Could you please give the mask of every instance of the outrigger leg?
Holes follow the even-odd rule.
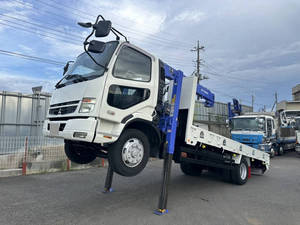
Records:
[[[106,178],[105,183],[104,189],[103,193],[109,193],[113,191],[114,190],[110,187],[112,186],[113,174],[114,172],[112,166],[109,164],[108,166]]]
[[[161,192],[160,194],[158,208],[154,213],[158,215],[163,215],[167,213],[168,213],[167,207],[168,191],[169,181],[170,179],[172,162],[173,154],[167,153],[166,154],[164,159],[163,172],[163,179],[161,187]]]

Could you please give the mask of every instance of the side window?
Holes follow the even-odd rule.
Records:
[[[151,77],[151,58],[129,47],[125,46],[121,50],[116,61],[113,71],[113,76],[119,78],[137,81],[141,81],[146,82],[150,81]]]
[[[148,89],[139,88],[123,86],[116,85],[112,85],[109,89],[108,97],[107,102],[110,106],[121,109],[126,109],[139,103],[148,99],[150,95],[150,90]]]

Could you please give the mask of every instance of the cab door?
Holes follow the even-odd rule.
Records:
[[[153,114],[157,96],[157,88],[154,87],[158,80],[157,75],[158,73],[155,58],[149,54],[127,43],[124,43],[117,52],[113,66],[109,69],[100,112],[100,118],[118,123],[124,123],[131,118],[136,117],[150,121],[152,121],[152,114]]]
[[[272,135],[272,130],[273,132],[272,125],[272,120],[271,119],[267,119],[267,131],[266,129],[267,135],[266,135],[269,139]]]

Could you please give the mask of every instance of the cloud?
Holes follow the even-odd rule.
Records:
[[[35,86],[43,86],[43,92],[51,92],[54,90],[54,86],[57,81],[57,80],[42,79],[31,77],[25,77],[24,75],[20,74],[15,74],[4,71],[0,71],[0,90],[15,92],[30,93],[32,92],[31,88]]]
[[[140,39],[145,39],[149,36],[153,35],[159,32],[166,18],[166,13],[161,9],[160,4],[153,2],[148,2],[146,1],[141,4],[137,4],[132,1],[127,0],[123,0],[113,2],[108,0],[104,1],[101,1],[101,5],[97,5],[92,3],[88,0],[80,0],[75,8],[80,8],[80,12],[85,11],[89,13],[93,19],[98,15],[101,14],[107,19],[111,20],[114,27],[124,32],[128,36]],[[78,20],[78,16],[74,15],[71,10],[69,13],[68,11],[70,17]]]
[[[175,22],[179,21],[180,22],[189,22],[198,23],[204,21],[207,17],[205,13],[198,10],[185,10],[174,18],[173,21]]]

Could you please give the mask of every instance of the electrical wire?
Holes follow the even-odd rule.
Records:
[[[34,56],[26,55],[21,53],[9,51],[0,49],[0,54],[5,55],[12,56],[25,59],[28,60],[36,61],[44,63],[46,63],[54,65],[61,66],[65,65],[65,63],[63,62],[57,61],[50,59],[43,58]]]
[[[72,38],[68,38],[52,32],[42,30],[22,23],[19,23],[12,21],[4,19],[0,19],[1,24],[4,25],[11,27],[18,30],[19,29],[29,32],[32,34],[32,32],[36,33],[39,35],[51,38],[56,40],[60,40],[61,41],[75,44],[79,44],[81,41],[82,40]],[[3,23],[3,21],[5,22],[7,23]],[[14,25],[11,25],[12,24]]]

